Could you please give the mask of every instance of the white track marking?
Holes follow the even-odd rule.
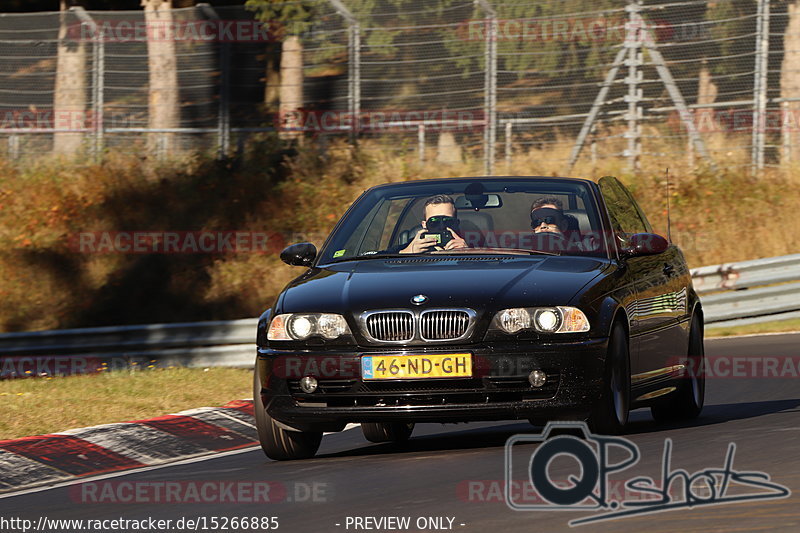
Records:
[[[789,331],[785,332],[778,332],[760,333],[740,335],[723,336],[715,337],[708,337],[704,338],[704,341],[722,340],[729,339],[738,339],[751,337],[768,336],[789,335],[793,335],[800,334],[800,331]]]
[[[30,488],[11,493],[4,494],[0,494],[0,499],[10,498],[43,491],[56,489],[86,482],[106,479],[166,468],[211,460],[228,456],[236,455],[253,451],[260,445],[255,444],[245,448],[223,452],[213,453],[199,457],[195,457],[157,465],[148,466],[100,475],[76,479],[51,485]],[[342,432],[360,427],[360,424],[347,424],[345,428]]]

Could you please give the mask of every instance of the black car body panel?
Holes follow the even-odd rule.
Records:
[[[610,331],[616,320],[623,324],[630,339],[630,360],[633,407],[645,405],[649,399],[663,393],[676,376],[673,361],[686,353],[691,315],[701,311],[682,252],[673,245],[654,255],[627,256],[617,235],[624,233],[625,216],[638,213],[646,230],[652,231],[638,206],[625,203],[629,215],[619,215],[613,206],[625,200],[604,198],[603,186],[627,193],[617,181],[598,185],[590,181],[561,178],[462,178],[386,185],[366,191],[341,219],[311,267],[285,287],[272,308],[263,314],[259,323],[256,371],[262,400],[269,416],[288,429],[307,431],[336,431],[349,422],[423,421],[436,422],[513,419],[584,419],[599,397]],[[583,187],[588,192],[580,199],[597,228],[602,253],[549,255],[499,251],[436,255],[371,255],[334,260],[332,248],[344,248],[341,231],[357,231],[357,223],[347,218],[375,216],[369,202],[388,191],[400,197],[405,190],[429,194],[439,188],[453,194],[476,182],[489,189],[499,183],[513,200],[514,188]],[[365,316],[376,310],[404,310],[418,323],[423,310],[465,309],[475,316],[468,337],[454,341],[423,341],[417,336],[405,342],[377,341],[365,333]],[[440,378],[374,382],[362,379],[361,357],[365,355],[471,354],[474,375],[467,378]],[[580,309],[589,321],[589,332],[555,334],[524,330],[512,336],[493,327],[493,319],[503,308],[568,306]],[[266,340],[271,319],[288,313],[331,313],[343,316],[351,333],[335,339],[312,337],[301,342]],[[532,387],[528,380],[531,370],[543,370],[549,378],[544,387]],[[314,376],[319,383],[315,392],[305,393],[298,386],[300,377]],[[426,298],[420,306],[411,301],[417,294]],[[401,221],[413,207],[406,206],[399,216]],[[391,233],[393,240],[400,233],[397,227]]]

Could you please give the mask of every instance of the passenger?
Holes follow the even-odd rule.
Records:
[[[533,202],[530,213],[531,223],[531,227],[535,233],[554,233],[562,235],[568,230],[569,222],[563,212],[563,204],[558,198],[552,197],[543,197]]]
[[[545,251],[564,252],[584,251],[584,247],[581,241],[581,234],[578,229],[578,222],[573,216],[563,213],[563,203],[558,198],[550,196],[540,198],[533,202],[530,213],[531,227],[536,237],[533,248]],[[542,238],[546,238],[543,242]]]

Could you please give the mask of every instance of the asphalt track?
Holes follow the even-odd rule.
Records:
[[[454,530],[468,532],[546,532],[571,530],[568,521],[598,515],[590,511],[513,511],[505,504],[502,491],[504,476],[504,444],[510,436],[533,429],[526,423],[418,425],[412,440],[403,447],[369,444],[357,429],[326,436],[316,459],[284,463],[268,461],[258,448],[196,462],[127,473],[91,483],[106,484],[119,492],[120,483],[134,482],[150,488],[161,482],[181,482],[183,487],[202,487],[204,483],[239,481],[244,488],[269,480],[273,502],[246,503],[251,494],[236,497],[240,502],[171,502],[163,495],[154,499],[153,493],[126,503],[110,503],[121,491],[96,504],[80,484],[43,490],[0,499],[0,518],[51,519],[206,519],[198,531],[224,531],[211,523],[213,517],[278,517],[279,531],[297,532]],[[611,475],[612,484],[639,476],[651,476],[660,484],[665,438],[672,439],[671,470],[682,468],[691,473],[723,467],[729,442],[737,445],[732,471],[765,471],[773,482],[790,488],[792,495],[785,499],[742,501],[713,506],[705,505],[588,524],[575,529],[586,531],[645,531],[649,533],[681,531],[800,531],[800,380],[790,371],[781,372],[782,377],[737,377],[730,374],[751,372],[751,358],[734,369],[734,360],[724,359],[727,365],[716,370],[730,375],[708,379],[706,406],[700,418],[692,424],[657,425],[646,410],[633,412],[628,438],[638,446],[642,456],[637,466]],[[707,356],[776,358],[792,357],[795,371],[800,357],[800,333],[706,340]],[[373,521],[356,528],[355,517],[390,517],[410,517],[409,528],[378,528]],[[525,479],[525,462],[537,447],[536,443],[514,446],[514,464],[513,479]],[[561,456],[550,463],[550,476],[558,480],[581,474],[575,462]],[[758,488],[730,485],[729,494],[768,492]],[[417,519],[448,517],[438,529],[431,522],[418,529]],[[696,495],[707,496],[708,485],[701,480],[694,485]],[[518,491],[513,494],[527,503],[538,503],[531,495]],[[7,521],[1,532],[23,531]],[[684,499],[677,484],[673,502]],[[72,531],[76,528],[50,528],[39,531]],[[239,527],[235,531],[266,531]],[[780,372],[786,360],[777,359]],[[189,531],[174,526],[167,531]],[[625,457],[611,455],[614,462]]]

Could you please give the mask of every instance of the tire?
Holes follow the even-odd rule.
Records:
[[[401,443],[407,441],[412,433],[414,428],[414,423],[390,422],[392,423],[361,423],[362,433],[367,440],[374,443],[384,443],[388,442],[395,443]]]
[[[321,442],[322,432],[303,432],[286,430],[277,425],[273,418],[269,416],[262,402],[257,372],[254,377],[254,407],[258,434],[262,450],[268,458],[275,460],[294,460],[311,458],[316,454]]]
[[[669,422],[691,420],[697,418],[702,410],[704,404],[705,388],[705,375],[702,370],[704,361],[703,326],[702,318],[696,313],[692,318],[689,338],[688,357],[689,363],[686,376],[681,379],[675,391],[667,396],[661,401],[651,406],[651,412],[654,419],[659,422]]]
[[[625,329],[621,323],[615,322],[609,341],[601,396],[589,418],[589,424],[593,432],[599,434],[615,435],[623,433],[628,420],[630,408],[630,362],[628,337]]]

